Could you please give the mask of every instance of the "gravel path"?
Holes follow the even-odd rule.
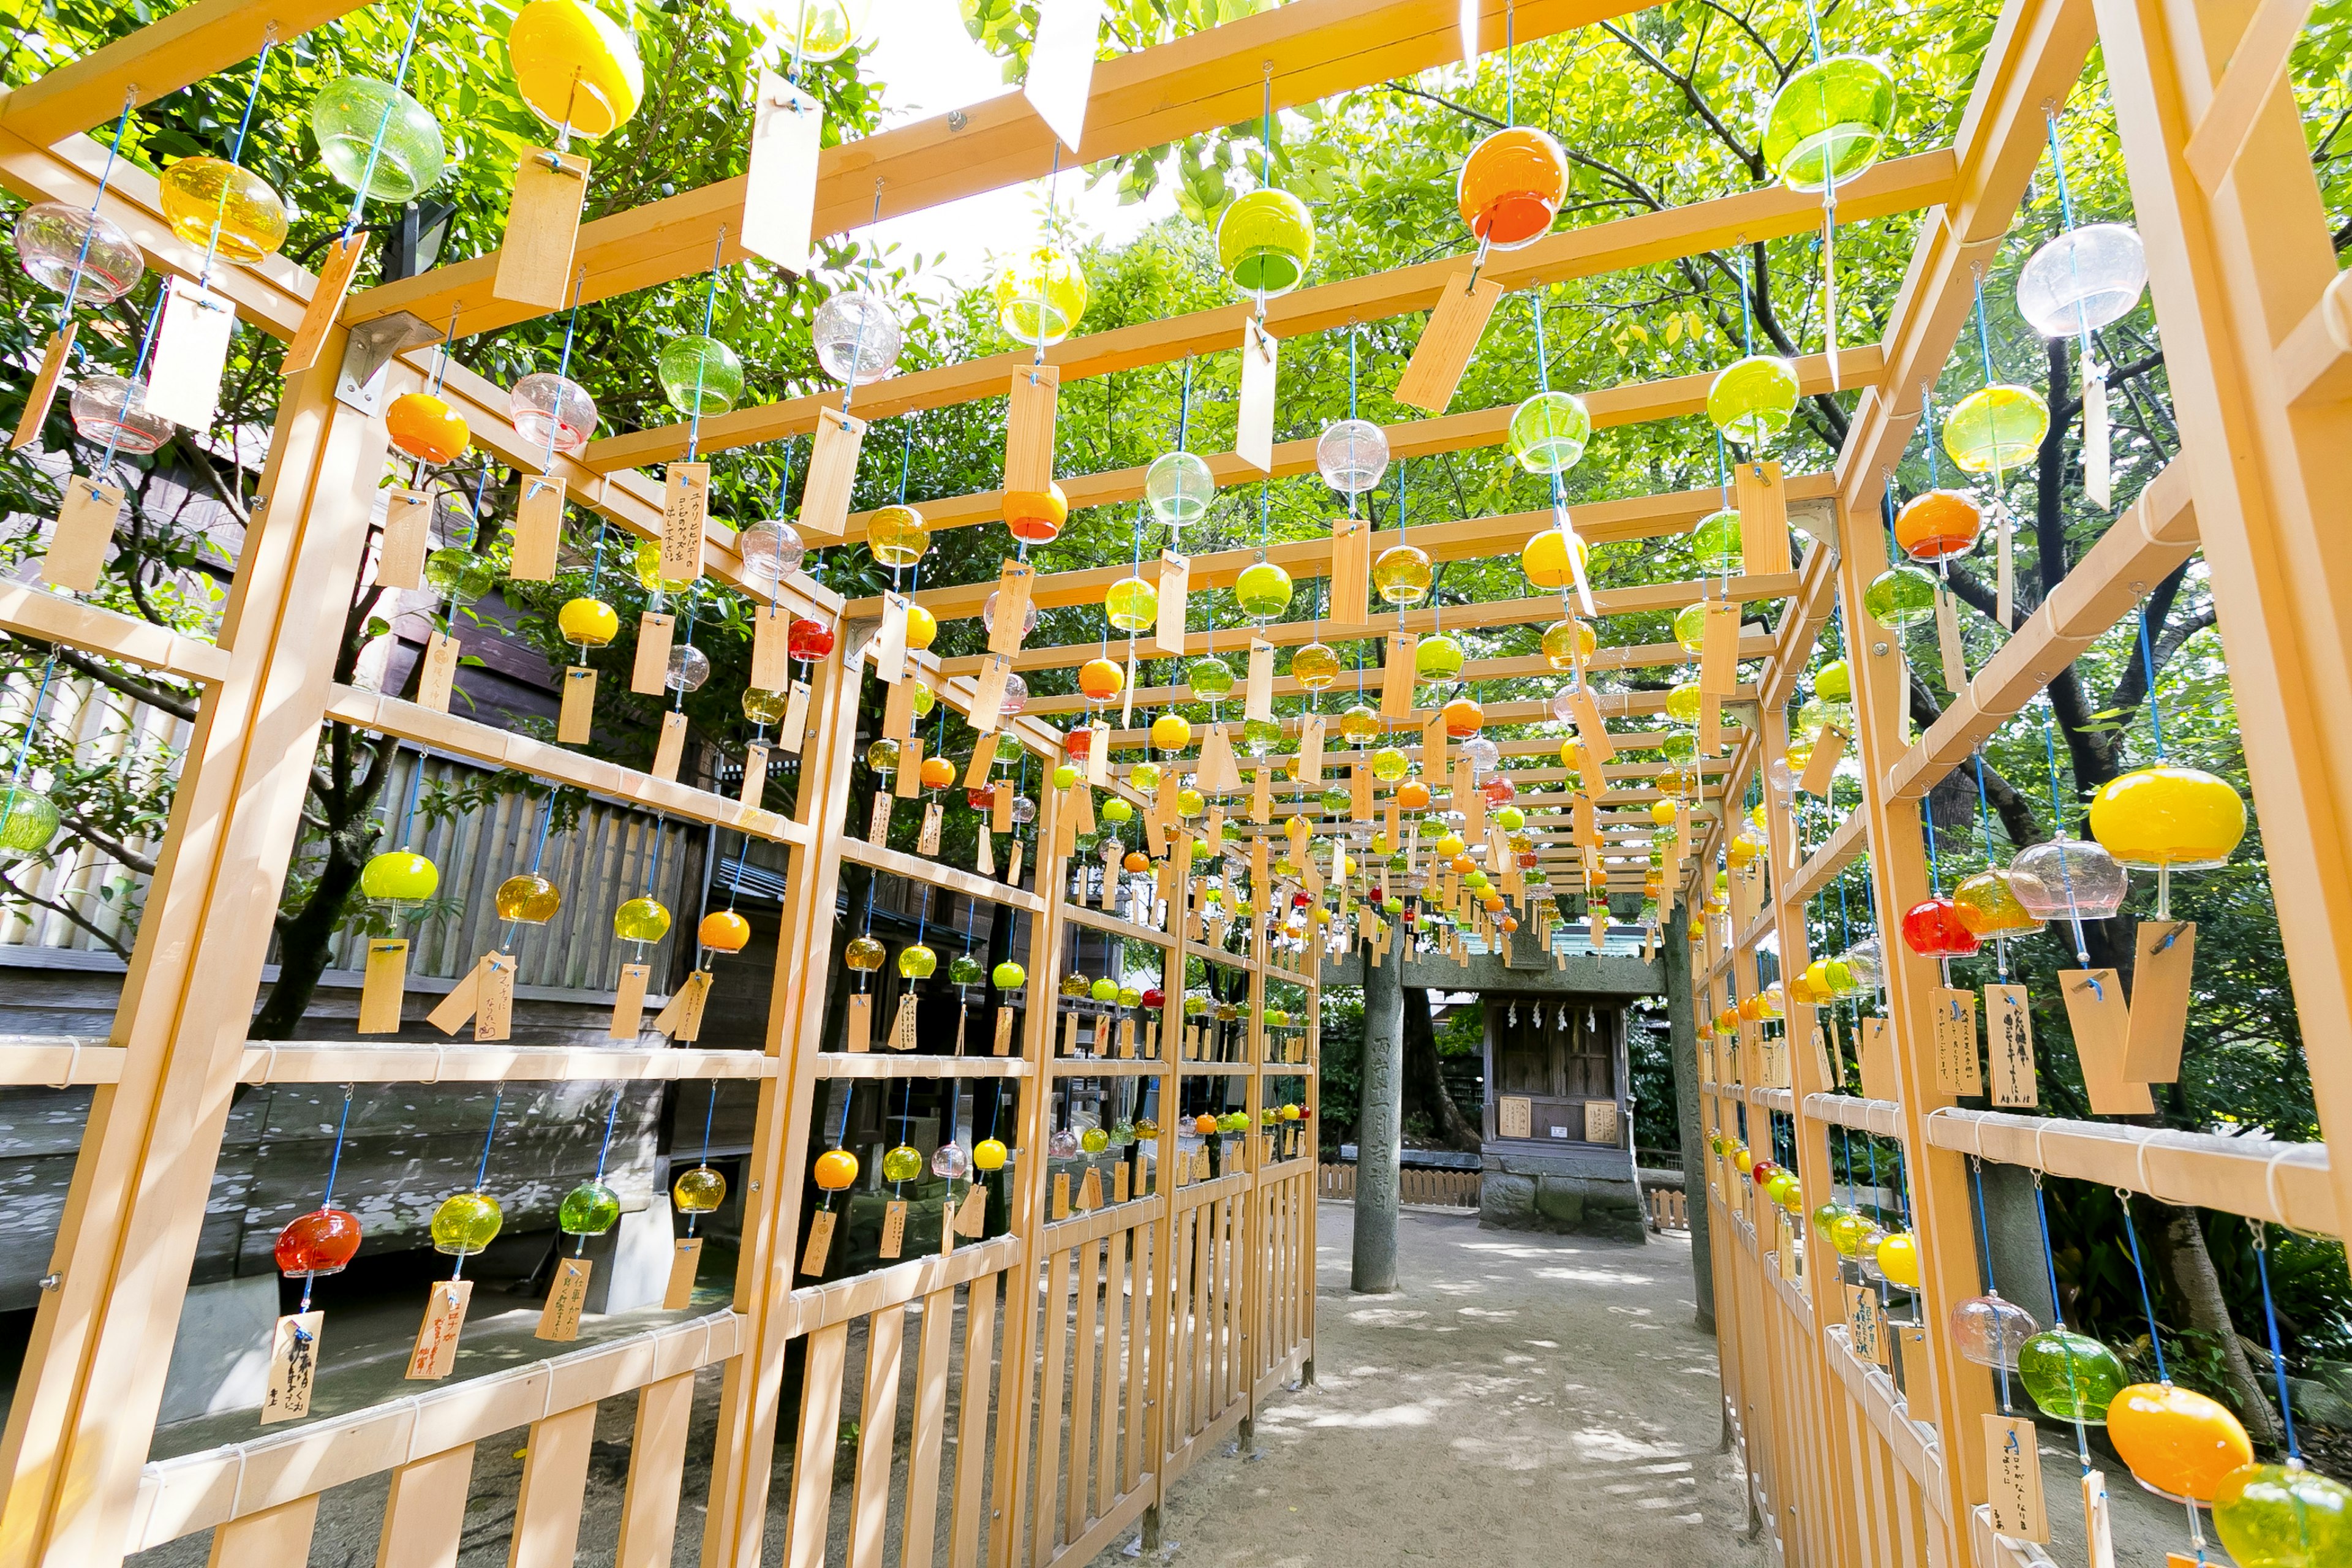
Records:
[[[1408,1211],[1400,1221],[1398,1294],[1361,1298],[1348,1290],[1352,1205],[1326,1203],[1320,1208],[1317,1381],[1271,1403],[1257,1419],[1257,1458],[1216,1454],[1179,1481],[1164,1518],[1171,1561],[1244,1568],[1360,1568],[1423,1561],[1502,1563],[1580,1562],[1761,1568],[1765,1549],[1738,1540],[1745,1517],[1734,1463],[1718,1451],[1720,1394],[1714,1341],[1694,1328],[1687,1241],[1654,1237],[1647,1247],[1479,1228],[1475,1216]],[[1120,1562],[1115,1549],[1096,1568]]]

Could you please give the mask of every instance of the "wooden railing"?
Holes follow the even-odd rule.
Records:
[[[1400,1171],[1400,1200],[1402,1204],[1473,1210],[1479,1206],[1482,1178],[1480,1172],[1431,1171],[1407,1168]],[[1356,1188],[1356,1166],[1351,1163],[1326,1163],[1318,1168],[1318,1192],[1321,1197],[1352,1201]]]

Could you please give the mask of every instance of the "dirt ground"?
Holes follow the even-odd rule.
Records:
[[[1767,1563],[1766,1548],[1738,1539],[1746,1519],[1735,1464],[1718,1450],[1720,1395],[1714,1342],[1694,1328],[1688,1242],[1676,1237],[1643,1246],[1480,1229],[1475,1215],[1408,1211],[1400,1221],[1399,1293],[1368,1298],[1349,1291],[1352,1205],[1324,1203],[1319,1215],[1316,1383],[1272,1402],[1257,1421],[1255,1458],[1217,1454],[1182,1479],[1166,1510],[1163,1536],[1172,1561],[1225,1568],[1349,1568],[1421,1562],[1594,1562],[1741,1568]],[[1123,1561],[1115,1548],[1095,1568]]]

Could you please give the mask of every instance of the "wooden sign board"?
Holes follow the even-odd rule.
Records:
[[[11,439],[11,449],[19,449],[39,440],[62,374],[68,365],[79,322],[69,320],[49,336],[46,343],[42,363]]]
[[[1399,720],[1409,719],[1413,710],[1417,637],[1406,631],[1392,631],[1386,636],[1380,710],[1384,718]]]
[[[2032,1420],[1987,1413],[1981,1417],[1991,1528],[1998,1534],[2017,1540],[2047,1542],[2049,1534],[2036,1429]]]
[[[232,302],[187,279],[173,278],[166,283],[166,300],[150,357],[145,402],[146,411],[202,437],[210,431],[217,410],[219,392],[236,316]]]
[[[1081,145],[1101,30],[1103,0],[1043,0],[1038,8],[1032,50],[1023,89],[1031,105],[1054,133],[1061,146],[1074,151]]]
[[[49,586],[82,594],[97,588],[125,497],[121,487],[79,475],[63,484],[58,515],[42,561],[41,576]]]
[[[1338,625],[1360,625],[1365,616],[1369,588],[1369,575],[1372,555],[1370,519],[1349,513],[1334,517],[1331,536],[1332,562],[1327,617]]]
[[[385,492],[386,512],[376,566],[376,582],[383,587],[411,591],[421,588],[424,564],[430,547],[429,533],[432,502],[428,492],[407,489],[395,489]]]
[[[1887,1019],[1881,1017],[1864,1017],[1858,1021],[1860,1068],[1864,1098],[1893,1101],[1900,1099]]]
[[[867,428],[866,422],[837,409],[820,408],[803,491],[802,508],[796,526],[805,540],[822,543],[839,542],[846,526],[851,492],[864,437]]]
[[[556,572],[566,493],[562,479],[543,476],[524,480],[512,530],[513,542],[509,576],[520,581],[553,581]]]
[[[2013,984],[1991,984],[1984,988],[1990,1059],[1990,1099],[1997,1107],[2034,1107],[2038,1101],[2030,1004],[2024,986]]]
[[[1955,988],[1935,987],[1930,993],[1930,1012],[1933,1021],[1937,1089],[1942,1092],[1954,1095],[1980,1095],[1984,1091],[1978,1050],[1975,992]]]
[[[526,150],[519,160],[491,292],[495,299],[550,310],[562,310],[572,302],[574,253],[590,169],[588,159],[565,152],[537,148]]]
[[[1007,434],[1003,488],[1007,492],[1045,492],[1053,482],[1059,371],[1051,364],[1035,364],[1014,371],[1009,384]],[[1017,630],[1021,616],[1013,616]]]
[[[1786,492],[1780,462],[1743,462],[1735,468],[1735,506],[1740,516],[1743,571],[1748,575],[1788,573],[1791,568],[1786,510]]]
[[[1619,1107],[1611,1100],[1588,1100],[1583,1105],[1584,1142],[1615,1146],[1620,1141],[1620,1121]]]
[[[1449,276],[1440,299],[1395,389],[1397,402],[1441,415],[1446,410],[1501,294],[1502,283],[1492,277],[1473,282],[1474,269],[1465,268]]]
[[[2136,930],[2137,956],[2122,1071],[2125,1079],[2137,1083],[2169,1083],[2178,1079],[2197,931],[2194,922],[2142,921]]]
[[[742,249],[793,274],[809,271],[824,116],[821,103],[765,66],[760,69],[744,186],[744,201],[733,227]]]
[[[2060,982],[2091,1110],[2096,1115],[2151,1114],[2155,1107],[2145,1083],[2130,1081],[2123,1072],[2129,1029],[2128,1008],[2116,970],[2069,970],[2060,972]]]
[[[660,573],[665,581],[693,582],[701,578],[709,489],[709,464],[678,461],[668,464],[666,470]]]
[[[1180,658],[1185,656],[1189,559],[1172,550],[1163,550],[1160,558],[1160,569],[1157,582],[1158,611],[1152,650],[1155,655]],[[1127,689],[1131,692],[1134,682],[1130,680]]]
[[[1278,374],[1278,343],[1255,318],[1244,321],[1234,453],[1244,465],[1270,475],[1273,468],[1274,425]]]

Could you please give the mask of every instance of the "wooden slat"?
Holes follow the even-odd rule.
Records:
[[[1037,895],[917,856],[874,846],[860,837],[845,837],[836,844],[841,857],[896,876],[1035,913],[1044,912],[1045,901]]]
[[[1059,1468],[1065,1489],[1063,1542],[1074,1542],[1082,1535],[1087,1516],[1089,1468],[1099,1447],[1095,1425],[1101,1269],[1101,1244],[1090,1242],[1078,1248],[1077,1308],[1072,1370],[1067,1457]]]
[[[848,1568],[883,1568],[894,1449],[906,1308],[894,1305],[874,1313],[868,1321],[866,1364],[864,1376],[848,1547]]]
[[[470,1443],[395,1468],[385,1504],[376,1568],[456,1568],[461,1540],[476,1445]]]
[[[1055,1487],[1063,1469],[1065,1362],[1068,1351],[1071,1262],[1067,1252],[1056,1247],[1044,1258],[1041,1311],[1043,1331],[1035,1416],[1038,1426],[1033,1468],[1036,1489],[1031,1514],[1031,1563],[1043,1564],[1051,1559],[1057,1520]],[[1038,1288],[1033,1275],[1030,1288]]]
[[[908,1452],[900,1568],[931,1568],[938,1513],[939,1479],[945,1433],[956,1290],[952,1286],[927,1294],[921,1304],[921,1329]]]
[[[2137,500],[2075,563],[2055,590],[1952,700],[1933,726],[1897,760],[1887,779],[1887,791],[1897,798],[1919,797],[2045,689],[2049,674],[2067,665],[2132,611],[2147,590],[2199,548],[2187,466],[2177,459],[2156,477]]]
[[[1122,1402],[1121,1391],[1137,1386],[1129,1383],[1131,1317],[1126,1310],[1128,1231],[1114,1232],[1107,1241],[1103,1280],[1101,1384],[1098,1407],[1100,1415],[1093,1444],[1096,1480],[1093,1514],[1107,1515],[1120,1489],[1121,1406],[1131,1422],[1132,1400]]]
[[[224,1525],[215,1530],[206,1568],[280,1568],[287,1563],[299,1563],[308,1559],[320,1500],[315,1493]]]
[[[0,628],[71,647],[181,679],[215,682],[226,679],[231,658],[226,650],[146,622],[21,583],[0,584]]]
[[[791,1500],[787,1520],[784,1561],[792,1568],[822,1568],[825,1557],[848,1329],[846,1322],[829,1325],[808,1335],[800,1420],[796,1434]]]
[[[1572,510],[1579,535],[1593,544],[1656,538],[1685,531],[1721,505],[1721,490],[1710,488],[1596,501]],[[1531,534],[1556,525],[1548,509],[1419,523],[1409,530],[1410,542],[1438,562],[1475,559],[1517,552]],[[1130,574],[1129,564],[1112,563],[1102,567],[1055,573],[1036,581],[1032,598],[1040,607],[1099,604],[1104,590]],[[1192,556],[1187,580],[1190,592],[1226,587],[1261,556],[1253,546]],[[1271,545],[1264,555],[1299,580],[1328,575],[1332,559],[1331,541],[1328,535]],[[994,584],[991,581],[922,590],[912,596],[943,621],[978,616]],[[1510,409],[1503,408],[1496,421],[1485,415],[1463,416],[1428,450],[1452,450],[1503,439]],[[1791,476],[1783,485],[1793,500],[1822,502],[1835,495],[1835,479],[1829,474]],[[1703,405],[1705,376],[1620,390],[1648,397],[1656,387],[1678,387],[1698,399],[1682,412],[1695,412]],[[879,597],[853,600],[845,611],[852,617],[879,616]],[[1313,472],[1313,441],[1295,443],[1298,472]],[[970,661],[948,660],[942,666],[952,673],[969,673],[978,666]],[[1065,481],[1074,507],[1088,479]],[[984,515],[975,510],[971,522],[987,522],[1001,514],[992,501]],[[1385,613],[1372,620],[1332,624],[1388,627]],[[1144,469],[1120,470],[1132,476],[1138,496]],[[1391,534],[1375,534],[1374,550],[1386,549]],[[1015,669],[1041,668],[1016,654]],[[1656,402],[1679,410],[1681,400],[1670,395]],[[942,503],[924,502],[927,522]],[[1822,375],[1819,361],[1800,363]],[[1277,468],[1291,447],[1277,447]],[[1826,390],[1825,374],[1813,390]]]
[[[686,1372],[648,1384],[640,1391],[631,1441],[615,1568],[669,1568],[674,1548],[688,1435],[691,1424],[695,1375]]]
[[[597,1408],[591,1403],[530,1424],[509,1557],[509,1568],[570,1568],[576,1557]]]
[[[950,1568],[978,1568],[981,1521],[988,1495],[982,1474],[989,1445],[984,1441],[988,1426],[998,1292],[1003,1275],[992,1275],[973,1282],[967,1291],[962,1391],[958,1415],[958,1449],[954,1472]]]
[[[776,813],[742,805],[735,799],[656,778],[583,753],[572,752],[452,714],[444,714],[393,697],[337,686],[327,715],[369,731],[394,736],[471,758],[496,767],[509,767],[668,815],[740,831],[773,841],[806,842],[807,827]]]
[[[1675,610],[1710,595],[1717,584],[1693,581],[1634,585],[1598,591],[1593,595],[1599,617]],[[1554,595],[1444,606],[1443,624],[1451,630],[1530,624],[1546,625],[1559,618],[1559,600]],[[1300,646],[1318,639],[1340,640],[1372,635],[1374,628],[1305,621],[1270,625],[1253,633],[1277,646]],[[1784,598],[1802,586],[1802,573],[1779,575],[1729,579],[1734,594],[1749,602]],[[1398,617],[1407,631],[1424,632],[1438,627],[1440,611],[1410,609]],[[1057,648],[1024,651],[1033,668],[1058,668],[1068,658],[1069,650]],[[1100,642],[1078,647],[1079,663],[1099,650]],[[945,667],[956,670],[962,659],[945,660]]]

